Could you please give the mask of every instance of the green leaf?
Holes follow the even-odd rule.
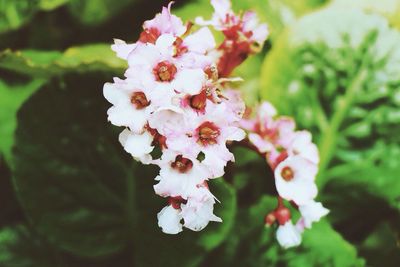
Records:
[[[26,99],[34,92],[38,89],[44,84],[44,80],[38,79],[33,80],[22,84],[10,84],[0,79],[0,147],[0,153],[2,153],[8,162],[10,162],[11,150],[14,140],[14,131],[16,127],[16,114],[19,108]]]
[[[116,57],[110,46],[105,44],[92,44],[78,47],[71,47],[62,53],[57,51],[38,51],[32,50],[18,51],[14,52],[8,49],[0,53],[0,67],[9,70],[37,77],[49,77],[69,72],[109,71],[115,73],[121,73],[126,67],[126,62]]]
[[[124,197],[125,193],[125,179],[131,175],[131,169],[114,133],[108,125],[105,114],[107,109],[101,93],[103,75],[88,74],[79,79],[75,79],[69,76],[64,79],[56,79],[43,87],[26,102],[18,113],[18,127],[16,133],[16,144],[14,152],[14,180],[19,198],[25,212],[39,233],[47,236],[50,242],[65,250],[81,256],[92,257],[111,254],[121,250],[127,242],[126,232],[130,226],[126,224]]]
[[[84,1],[78,0],[69,0],[69,4],[68,6],[71,13],[77,20],[84,24],[90,25],[94,25],[99,24],[115,16],[125,8],[127,8],[130,4],[135,2],[135,0],[121,0],[117,1],[111,0],[88,0]]]
[[[6,267],[12,267],[16,266],[21,267],[61,267],[68,266],[60,260],[60,254],[52,249],[48,244],[39,238],[28,228],[24,225],[20,224],[18,225],[6,227],[0,230],[0,265]]]

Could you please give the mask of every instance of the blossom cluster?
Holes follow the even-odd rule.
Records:
[[[112,48],[119,57],[127,61],[128,65],[124,79],[114,78],[114,83],[106,83],[103,90],[105,98],[113,105],[108,111],[108,119],[113,125],[125,127],[118,138],[125,150],[143,164],[157,165],[160,169],[154,188],[155,193],[166,199],[167,204],[158,214],[158,224],[164,233],[177,234],[185,227],[194,231],[201,231],[210,221],[219,222],[223,220],[214,214],[215,197],[211,192],[208,185],[210,180],[223,176],[227,163],[234,160],[234,156],[228,148],[230,144],[245,144],[263,156],[274,172],[278,199],[278,207],[266,216],[266,225],[278,224],[277,239],[283,247],[295,246],[301,242],[301,233],[329,212],[315,198],[317,194],[315,179],[318,169],[319,157],[317,147],[312,142],[310,133],[306,131],[296,131],[294,121],[287,117],[278,117],[275,108],[267,102],[260,105],[254,118],[243,118],[246,108],[238,91],[230,89],[231,83],[241,79],[229,77],[234,69],[250,55],[259,52],[268,35],[268,27],[264,24],[260,24],[254,12],[246,12],[242,15],[236,15],[232,10],[230,0],[210,0],[215,10],[211,20],[196,17],[196,23],[183,23],[181,19],[171,13],[171,4],[163,9],[154,19],[144,22],[142,32],[137,43],[129,44],[121,40],[116,40]],[[284,199],[301,212],[301,217],[294,226],[291,220],[291,213],[284,203]],[[217,45],[209,26],[222,33],[225,39]]]
[[[296,125],[292,118],[281,116],[277,116],[277,111],[270,103],[264,102],[258,108],[255,118],[241,120],[241,125],[249,132],[248,137],[249,143],[261,154],[265,157],[269,165],[274,172],[276,189],[279,195],[277,208],[266,216],[266,225],[270,226],[275,223],[278,223],[277,238],[279,243],[286,248],[301,244],[301,234],[305,228],[310,228],[313,222],[317,222],[329,212],[321,203],[314,201],[317,194],[317,187],[315,183],[316,175],[318,171],[319,155],[317,147],[312,141],[312,135],[307,131],[295,131]],[[294,226],[291,220],[291,212],[284,204],[283,199],[289,201],[292,206],[299,210],[301,217]]]
[[[221,222],[221,218],[217,217],[213,211],[216,199],[209,189],[208,180],[224,176],[224,168],[229,161],[233,161],[234,157],[227,147],[227,142],[243,140],[245,132],[238,126],[246,107],[237,92],[229,89],[229,83],[235,80],[226,76],[249,55],[257,52],[253,47],[260,47],[268,36],[267,25],[259,25],[254,13],[246,13],[243,17],[235,15],[228,0],[211,0],[215,10],[212,20],[197,19],[200,25],[190,23],[184,24],[181,19],[171,13],[171,4],[154,18],[143,23],[143,31],[136,43],[128,44],[121,40],[116,40],[112,48],[119,57],[127,61],[128,65],[124,79],[115,78],[113,83],[106,83],[103,90],[105,98],[113,105],[108,111],[108,119],[113,125],[125,127],[118,139],[126,151],[143,164],[153,164],[159,166],[160,170],[154,187],[155,193],[167,199],[167,205],[158,214],[158,223],[164,233],[177,234],[185,227],[194,231],[202,230],[210,221]],[[226,37],[222,44],[217,46],[212,33],[207,26],[212,26],[218,31],[222,31]]]

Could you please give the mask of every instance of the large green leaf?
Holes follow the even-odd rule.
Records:
[[[39,233],[46,236],[52,244],[74,254],[89,257],[109,255],[120,251],[127,246],[139,266],[158,266],[162,263],[181,264],[185,263],[195,265],[208,252],[220,244],[228,234],[232,225],[236,209],[235,191],[221,180],[210,182],[211,190],[223,204],[217,204],[216,214],[224,220],[223,224],[212,223],[204,230],[198,233],[187,231],[179,235],[171,236],[162,233],[157,224],[156,214],[165,204],[163,199],[155,195],[153,191],[154,178],[157,173],[155,169],[132,164],[130,158],[118,143],[117,135],[106,121],[106,112],[108,105],[101,95],[102,82],[111,78],[97,73],[78,77],[69,75],[62,79],[55,79],[42,88],[27,101],[21,109],[18,116],[18,128],[16,132],[15,163],[14,180],[19,198],[27,215]],[[154,258],[154,251],[159,251],[159,255]]]
[[[0,53],[0,67],[9,70],[37,77],[48,77],[56,75],[60,75],[66,72],[110,71],[108,72],[121,73],[126,67],[126,62],[116,57],[110,46],[105,44],[91,44],[78,47],[71,47],[62,53],[57,51],[39,51],[35,50],[15,51],[15,52],[8,49]]]
[[[300,127],[312,130],[320,148],[321,160],[318,182],[322,186],[340,176],[344,181],[361,183],[369,187],[368,191],[386,199],[389,204],[395,207],[399,205],[400,189],[396,184],[400,165],[392,160],[396,153],[394,148],[399,146],[400,116],[399,110],[400,102],[400,33],[394,29],[390,28],[386,19],[378,15],[365,13],[361,10],[329,8],[306,16],[285,32],[264,62],[262,74],[262,96],[277,106],[281,113],[294,116]]]
[[[11,152],[11,148],[13,144],[14,138],[14,131],[16,127],[16,113],[19,108],[26,99],[34,92],[38,89],[44,84],[44,80],[38,79],[22,83],[12,84],[9,83],[0,79],[0,147],[0,154],[3,154],[7,161],[10,161]]]
[[[84,256],[98,256],[113,253],[124,247],[127,240],[125,233],[130,226],[126,224],[124,199],[125,193],[125,180],[132,175],[132,170],[118,144],[116,135],[108,127],[106,119],[106,106],[101,93],[103,75],[88,74],[79,79],[66,78],[54,80],[33,95],[23,106],[18,114],[18,127],[16,133],[16,146],[14,152],[14,180],[20,200],[26,213],[39,233],[47,236],[50,242],[58,245],[65,250]]]

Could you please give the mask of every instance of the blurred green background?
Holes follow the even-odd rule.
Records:
[[[252,106],[262,100],[270,100],[282,114],[294,116],[299,128],[311,131],[321,153],[321,168],[318,176],[319,198],[331,211],[327,217],[305,233],[301,247],[287,250],[280,248],[274,237],[275,229],[264,229],[263,218],[275,205],[272,174],[263,161],[251,152],[235,148],[237,160],[234,170],[226,179],[211,182],[211,190],[223,204],[217,205],[216,214],[225,220],[222,224],[211,224],[200,233],[186,231],[176,236],[163,235],[157,225],[156,214],[165,204],[164,200],[154,194],[152,187],[157,170],[135,164],[117,142],[118,130],[107,123],[106,112],[109,105],[102,97],[102,86],[114,76],[122,77],[126,65],[109,49],[114,37],[133,43],[138,38],[142,22],[153,17],[168,1],[150,0],[0,0],[0,266],[10,267],[201,266],[289,266],[293,267],[326,266],[380,266],[400,267],[400,18],[400,0],[296,0],[232,0],[235,11],[253,9],[270,27],[271,35],[262,53],[252,57],[237,69],[236,75],[244,76],[245,82],[239,86],[248,105]],[[172,10],[187,21],[201,15],[209,18],[213,10],[207,0],[177,0]]]

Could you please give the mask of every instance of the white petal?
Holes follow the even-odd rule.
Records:
[[[235,141],[240,141],[244,139],[246,135],[245,131],[237,127],[233,127],[224,127],[222,130],[224,137],[226,140]]]
[[[120,143],[124,146],[124,149],[134,157],[140,160],[142,159],[146,159],[151,156],[149,155],[152,151],[154,147],[151,145],[153,141],[153,137],[147,132],[145,132],[141,134],[135,134],[126,129],[120,134],[119,139]]]
[[[164,233],[171,234],[177,234],[182,231],[182,225],[180,222],[182,218],[179,210],[175,209],[171,206],[165,206],[157,215],[159,228],[160,227]]]
[[[147,117],[144,109],[142,110],[137,110],[129,103],[127,104],[123,104],[114,106],[110,108],[107,112],[108,116],[108,120],[113,124],[117,126],[125,126],[130,128],[134,132],[141,132],[143,128],[147,121]]]
[[[173,85],[174,89],[178,91],[178,92],[185,93],[192,95],[194,95],[199,94],[202,88],[203,84],[206,80],[206,76],[203,70],[199,69],[185,69],[183,70],[178,72],[174,80],[173,81]]]
[[[104,96],[108,101],[109,102],[115,105],[116,104],[123,101],[127,101],[128,97],[127,93],[120,89],[116,84],[112,83],[105,83],[103,89],[103,94]]]
[[[313,143],[312,142],[312,137],[310,132],[306,131],[298,131],[300,132],[296,132],[292,142],[290,146],[289,153],[293,155],[300,155],[305,158],[314,163],[317,164],[319,163],[319,154],[317,146]]]
[[[271,151],[274,147],[271,142],[265,140],[259,135],[254,133],[250,133],[249,135],[249,139],[251,143],[257,147],[257,148],[261,153],[265,153]]]
[[[189,51],[194,52],[201,54],[205,54],[208,51],[213,49],[216,45],[213,34],[211,32],[207,27],[202,27],[201,29],[192,34],[185,38],[184,43],[189,49]]]
[[[300,245],[301,241],[301,234],[295,227],[290,220],[283,225],[284,226],[279,226],[277,231],[276,234],[277,239],[280,245],[285,248],[288,248]]]
[[[215,12],[214,14],[220,18],[221,20],[225,19],[226,14],[230,13],[231,11],[231,2],[228,0],[211,0],[211,3],[214,8]]]
[[[235,160],[233,154],[224,146],[226,145],[212,145],[214,146],[210,146],[203,150],[205,157],[202,163],[207,166],[210,171],[212,174],[212,178],[220,177],[224,175],[225,172],[224,169],[227,164],[227,162]]]
[[[164,55],[166,54],[172,56],[173,54],[173,45],[176,39],[172,34],[163,34],[157,39],[156,44],[155,44],[158,50]]]
[[[213,214],[213,206],[215,202],[213,199],[209,199],[203,202],[193,201],[190,198],[186,204],[182,204],[182,216],[184,220],[184,225],[185,227],[194,231],[200,231],[206,227],[210,221],[222,222],[222,219]]]
[[[127,60],[130,53],[135,49],[137,45],[136,43],[132,44],[128,44],[124,41],[119,39],[114,39],[114,45],[111,46],[111,48],[115,53],[116,51],[117,56],[122,59]]]
[[[161,56],[160,52],[155,45],[151,44],[147,44],[138,46],[129,54],[128,59],[129,66],[143,66],[141,65],[150,66],[148,65],[153,66],[157,63]]]
[[[319,221],[321,217],[326,216],[329,212],[329,210],[322,206],[323,205],[319,202],[312,201],[304,205],[299,205],[299,210],[304,220],[305,227],[310,228],[313,222],[317,222]]]
[[[288,158],[280,163],[276,168],[274,173],[275,175],[275,180],[276,188],[280,196],[290,201],[291,200],[295,201],[297,205],[302,205],[308,202],[316,197],[317,193],[317,188],[314,181],[317,170],[317,166],[309,161],[299,156],[294,156]],[[282,170],[287,167],[293,171],[293,178],[287,182],[282,176]]]

